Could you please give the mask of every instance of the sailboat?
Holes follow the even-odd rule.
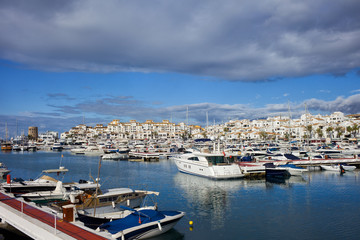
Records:
[[[7,124],[6,122],[5,129],[6,136],[5,138],[5,142],[1,143],[1,151],[12,151],[12,144],[9,140],[8,142],[8,133]]]

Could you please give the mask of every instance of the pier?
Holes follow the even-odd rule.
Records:
[[[50,239],[54,240],[59,239],[89,239],[100,240],[111,239],[110,235],[105,235],[105,233],[100,233],[64,220],[58,217],[56,212],[52,213],[45,211],[42,209],[31,205],[19,199],[15,199],[11,194],[0,192],[0,217],[3,226],[8,224],[15,228],[24,234],[34,239],[42,239],[46,240]]]
[[[155,162],[159,161],[160,157],[160,154],[158,153],[140,152],[130,152],[129,155],[130,159],[128,160],[133,161],[142,161]]]

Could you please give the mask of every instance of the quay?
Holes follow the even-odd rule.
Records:
[[[42,239],[46,240],[50,239],[54,240],[61,239],[89,239],[100,240],[111,239],[111,236],[105,233],[97,232],[91,229],[85,228],[59,218],[55,212],[53,214],[35,206],[29,204],[20,199],[15,199],[12,194],[7,194],[1,191],[0,194],[0,216],[2,225],[11,225],[11,227],[15,228],[24,234],[34,239]]]

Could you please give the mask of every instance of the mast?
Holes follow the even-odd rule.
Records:
[[[99,179],[100,174],[101,162],[102,157],[100,157],[99,160],[98,172],[98,176],[96,180],[97,185],[96,186],[95,197],[94,195],[95,201],[94,208],[94,212],[93,216],[95,217],[96,213],[97,199],[96,199],[98,195],[99,186],[99,182],[100,178]]]
[[[8,134],[7,121],[5,124],[5,142],[9,141],[8,140]]]

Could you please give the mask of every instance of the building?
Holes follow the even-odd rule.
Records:
[[[28,138],[31,139],[37,139],[38,137],[38,127],[32,126],[28,128]]]

